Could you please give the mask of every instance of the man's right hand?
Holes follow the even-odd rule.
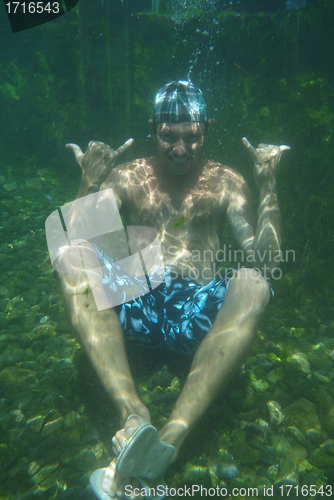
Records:
[[[129,139],[119,148],[115,151],[105,144],[101,142],[97,142],[93,141],[89,142],[87,152],[84,154],[79,146],[75,144],[67,144],[66,147],[73,150],[77,162],[80,166],[82,170],[82,181],[80,189],[80,195],[83,196],[98,191],[101,185],[109,175],[113,167],[113,163],[119,155],[120,155],[129,147],[134,143],[134,139]]]

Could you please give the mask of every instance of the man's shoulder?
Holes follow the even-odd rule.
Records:
[[[147,157],[149,158],[141,158],[115,166],[110,175],[115,174],[121,175],[127,173],[132,172],[136,172],[140,171],[142,173],[147,172],[147,173],[152,171],[152,157]]]
[[[122,186],[127,187],[132,184],[135,184],[136,179],[143,179],[143,177],[147,177],[152,175],[152,158],[143,158],[124,163],[114,167],[108,177],[102,185],[100,189],[105,189],[114,185]]]
[[[224,180],[229,180],[232,182],[239,182],[246,183],[243,177],[237,170],[233,168],[220,163],[209,160],[205,160],[205,163],[203,171],[207,174],[214,177],[221,178]]]

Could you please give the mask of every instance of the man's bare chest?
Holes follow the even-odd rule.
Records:
[[[165,192],[157,188],[153,192],[144,188],[132,193],[124,209],[126,220],[133,225],[145,225],[156,228],[158,231],[162,229],[175,232],[182,227],[188,230],[215,224],[220,212],[219,199],[214,193],[198,189],[189,190],[183,193],[171,193]]]

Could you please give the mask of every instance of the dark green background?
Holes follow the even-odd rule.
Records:
[[[205,91],[214,122],[205,152],[206,156],[238,168],[248,181],[256,199],[256,191],[251,172],[251,163],[241,144],[244,134],[254,144],[265,142],[290,145],[292,150],[284,155],[278,176],[279,199],[284,223],[284,248],[296,251],[296,262],[283,265],[283,270],[298,273],[297,285],[302,280],[303,292],[316,300],[322,315],[332,314],[333,286],[332,259],[333,237],[333,94],[334,58],[333,1],[309,0],[307,10],[285,12],[248,14],[231,11],[191,11],[176,24],[169,16],[145,12],[141,14],[128,6],[126,1],[104,5],[82,0],[78,7],[65,16],[45,25],[13,35],[3,17],[0,35],[0,113],[3,123],[0,147],[1,165],[8,164],[21,170],[22,162],[32,170],[50,166],[67,185],[67,179],[80,174],[64,145],[68,142],[78,143],[84,149],[89,140],[101,140],[116,148],[129,137],[135,138],[135,145],[128,154],[128,158],[153,154],[154,146],[148,138],[152,100],[158,88],[169,80],[186,77],[193,60],[191,79]]]

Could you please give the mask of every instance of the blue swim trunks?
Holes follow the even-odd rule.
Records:
[[[155,288],[148,293],[123,304],[114,307],[119,317],[126,339],[142,345],[146,345],[152,347],[165,346],[173,350],[191,355],[195,352],[202,339],[212,327],[217,313],[222,306],[229,280],[233,274],[228,274],[226,279],[215,279],[205,285],[200,285],[189,278],[178,277],[174,280],[173,274],[167,268],[164,280]],[[121,267],[97,247],[95,247],[102,267],[104,276],[102,283],[112,303],[112,295],[116,288],[120,290],[122,286],[128,286],[135,281],[137,286],[142,286],[144,291],[147,286],[146,280],[141,283],[138,278],[130,278],[123,273]],[[155,276],[148,276],[150,283],[154,283]]]

